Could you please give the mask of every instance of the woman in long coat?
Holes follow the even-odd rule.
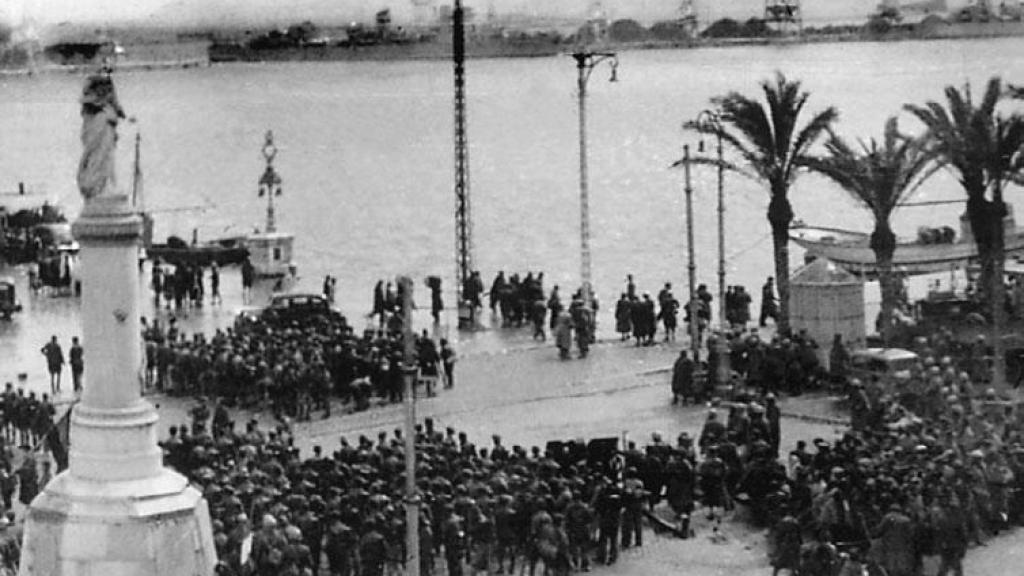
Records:
[[[629,339],[632,330],[631,315],[631,304],[625,293],[622,293],[619,300],[616,305],[615,313],[616,327],[616,332],[621,335],[621,340],[625,341]]]
[[[569,358],[573,342],[572,333],[572,323],[571,318],[568,313],[563,310],[559,313],[554,333],[556,344],[559,350],[560,356],[563,360]]]

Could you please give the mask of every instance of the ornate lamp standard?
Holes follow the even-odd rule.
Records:
[[[610,82],[617,82],[618,59],[615,53],[605,52],[577,51],[571,54],[577,65],[579,127],[580,173],[581,259],[581,271],[582,295],[586,309],[592,309],[593,294],[592,289],[592,268],[590,242],[589,197],[587,174],[586,119],[586,87],[593,69],[603,62],[608,62],[611,68]]]
[[[274,169],[272,163],[278,151],[273,140],[273,132],[268,130],[262,152],[266,162],[266,168],[259,181],[259,197],[266,195],[268,204],[267,209],[265,233],[276,233],[276,227],[274,203],[274,196],[281,196],[282,190],[281,186],[282,180]]]

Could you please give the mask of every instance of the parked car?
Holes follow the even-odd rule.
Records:
[[[850,363],[849,376],[867,382],[876,377],[883,381],[902,380],[909,379],[912,367],[919,361],[919,356],[911,351],[898,348],[867,348],[853,351],[850,356]]]
[[[272,324],[285,325],[294,322],[303,322],[315,318],[343,319],[341,313],[330,306],[329,302],[321,294],[307,293],[292,293],[290,294],[281,294],[273,296],[269,305],[261,313],[260,318]]]
[[[0,319],[9,320],[13,313],[22,311],[22,307],[17,299],[15,283],[13,279],[4,277],[0,277]]]

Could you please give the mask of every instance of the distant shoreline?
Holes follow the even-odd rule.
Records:
[[[1024,22],[1002,22],[989,24],[971,23],[950,25],[946,28],[926,33],[897,31],[884,34],[872,34],[861,31],[828,33],[811,33],[798,36],[783,36],[724,38],[702,38],[690,40],[655,40],[621,41],[587,45],[591,48],[622,52],[656,50],[677,50],[758,46],[790,46],[812,44],[877,43],[952,40],[983,40],[1024,37]],[[369,62],[414,61],[426,59],[382,56],[378,58],[373,55],[365,58],[311,59],[270,58],[253,62],[211,62],[206,54],[182,57],[179,49],[189,44],[185,42],[162,42],[125,46],[129,54],[143,46],[148,59],[135,61],[130,59],[119,61],[116,66],[117,70],[142,71],[195,68],[212,66],[259,63],[357,61]],[[96,69],[98,63],[64,65],[48,63],[34,68],[0,68],[0,77],[29,76],[36,74],[74,74]],[[565,53],[578,49],[578,45],[567,43],[561,47]],[[508,56],[496,55],[495,58],[523,58],[528,56],[509,54]],[[163,53],[175,55],[165,59],[160,57]]]

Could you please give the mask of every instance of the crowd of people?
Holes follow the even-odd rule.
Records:
[[[206,294],[206,269],[203,265],[182,263],[172,265],[154,261],[151,267],[151,277],[150,286],[152,291],[155,307],[159,310],[162,299],[167,310],[181,311],[184,307],[201,308]],[[210,304],[222,302],[220,292],[220,268],[214,260],[209,267]]]
[[[620,451],[608,443],[552,442],[544,448],[506,447],[495,434],[489,446],[477,446],[451,427],[441,432],[429,418],[416,427],[417,485],[422,504],[419,528],[422,574],[487,574],[526,569],[531,575],[542,564],[546,573],[557,574],[588,570],[592,563],[615,564],[621,549],[644,545],[645,515],[671,509],[671,528],[684,537],[692,534],[689,518],[698,502],[714,515],[731,508],[740,487],[756,497],[761,475],[786,475],[772,464],[779,437],[777,411],[770,396],[763,410],[754,402],[744,427],[745,406],[733,405],[727,428],[707,425],[696,443],[684,433],[670,446],[656,433],[644,451],[631,442]],[[400,568],[405,561],[404,462],[405,445],[401,430],[350,443],[344,436],[329,455],[316,445],[310,458],[302,457],[287,426],[264,432],[254,420],[238,431],[230,421],[202,411],[189,425],[174,426],[163,445],[166,462],[188,476],[205,494],[210,504],[221,574],[292,575],[380,575]]]
[[[987,386],[988,371],[971,372],[985,344],[963,345],[946,330],[927,338],[918,338],[913,346],[921,359],[907,377],[890,380],[850,381],[851,428],[833,443],[815,438],[813,454],[802,442],[789,456],[791,474],[778,493],[786,504],[784,516],[775,523],[772,560],[777,572],[785,568],[804,574],[836,574],[843,553],[860,562],[878,565],[894,576],[919,574],[926,557],[936,558],[940,574],[962,574],[962,560],[968,548],[1013,525],[1024,525],[1024,418],[1019,410]]]
[[[403,399],[403,348],[400,316],[395,313],[384,331],[368,329],[358,336],[343,316],[320,315],[282,324],[260,317],[247,317],[232,327],[217,330],[209,337],[201,333],[188,335],[180,331],[173,317],[165,328],[158,319],[144,323],[144,340],[146,348],[146,384],[156,390],[172,394],[214,396],[231,405],[268,408],[277,415],[308,420],[314,411],[322,411],[325,418],[330,415],[332,400],[339,399],[359,410],[367,409],[374,398],[397,403]],[[435,384],[442,382],[446,388],[454,385],[455,350],[445,338],[437,342],[424,330],[416,340],[415,349],[420,381],[424,382],[428,396],[435,394]]]

